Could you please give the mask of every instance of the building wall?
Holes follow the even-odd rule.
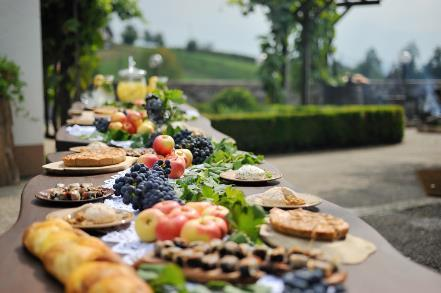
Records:
[[[14,115],[14,123],[13,130],[15,143],[18,148],[18,153],[21,156],[16,156],[16,160],[20,160],[24,154],[32,154],[29,161],[25,164],[19,161],[19,166],[28,168],[21,168],[22,174],[28,175],[32,175],[32,170],[38,165],[39,171],[43,157],[43,137],[44,133],[43,122],[43,88],[42,65],[41,29],[40,20],[40,1],[8,0],[0,0],[0,56],[5,56],[13,61],[20,66],[22,73],[22,78],[26,85],[24,89],[25,102],[24,106],[30,113],[31,119],[18,115]]]

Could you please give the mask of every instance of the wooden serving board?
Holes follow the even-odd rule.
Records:
[[[305,203],[301,205],[296,205],[288,204],[282,200],[278,201],[271,201],[271,199],[267,199],[263,193],[259,193],[251,195],[246,197],[246,201],[251,204],[257,205],[261,206],[265,208],[273,208],[275,207],[283,209],[287,209],[306,208],[315,206],[321,203],[321,199],[316,196],[310,194],[300,193],[296,193],[296,197],[303,199]]]
[[[47,214],[46,219],[54,219],[56,218],[63,219],[69,222],[73,227],[83,229],[100,229],[116,227],[122,225],[128,224],[134,217],[133,213],[123,210],[116,209],[116,218],[112,222],[104,223],[80,222],[78,223],[70,221],[75,217],[75,213],[83,208],[82,206],[77,208],[61,209]]]
[[[211,270],[204,270],[200,268],[193,268],[184,267],[182,270],[187,280],[192,282],[203,283],[207,283],[213,281],[221,281],[233,283],[238,284],[254,284],[258,279],[265,274],[261,271],[256,277],[244,278],[240,278],[240,272],[236,271],[229,273],[225,273],[219,268]],[[168,262],[161,259],[153,257],[148,255],[138,260],[133,266],[137,269],[140,265],[145,264],[163,264]]]
[[[126,161],[116,164],[107,166],[95,167],[66,167],[62,161],[55,162],[44,165],[42,167],[47,174],[73,175],[90,175],[108,173],[116,172],[124,170],[132,166],[136,162],[137,158],[131,157],[126,156]]]

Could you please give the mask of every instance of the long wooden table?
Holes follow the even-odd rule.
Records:
[[[376,245],[377,251],[363,263],[358,265],[347,265],[343,267],[349,274],[345,285],[349,292],[441,292],[441,275],[431,270],[413,262],[402,255],[396,250],[377,232],[370,226],[352,213],[328,201],[324,200],[317,208],[321,211],[326,212],[345,219],[350,225],[350,233],[370,241]],[[109,178],[113,174],[103,174],[92,176],[68,177],[39,175],[31,179],[24,189],[22,195],[20,213],[17,221],[11,229],[0,237],[0,292],[61,292],[63,288],[56,280],[46,273],[41,263],[24,249],[21,243],[22,234],[25,228],[33,222],[44,219],[45,215],[60,207],[44,205],[37,201],[33,196],[39,191],[53,186],[57,183],[90,182],[97,184],[102,184],[104,180]],[[201,118],[190,124],[203,129],[206,133],[221,139],[224,135],[212,129],[206,119]],[[249,187],[239,187],[248,195],[263,191],[270,186],[251,186]],[[286,186],[291,184],[282,179],[279,183]],[[52,159],[57,159],[61,154],[55,154]],[[275,168],[266,163],[265,168]]]

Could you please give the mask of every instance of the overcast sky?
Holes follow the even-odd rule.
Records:
[[[369,47],[374,47],[385,64],[385,68],[396,62],[400,49],[411,41],[415,41],[420,49],[420,58],[419,63],[426,62],[430,57],[435,47],[441,45],[441,0],[383,0],[381,5],[353,7],[337,26],[335,43],[337,50],[336,54],[337,58],[347,64],[354,65],[360,61]],[[259,45],[258,36],[266,33],[269,27],[261,10],[251,15],[247,16],[242,15],[239,8],[228,4],[226,0],[140,0],[140,6],[149,24],[133,22],[141,33],[147,26],[150,31],[163,33],[168,46],[183,47],[190,38],[194,38],[200,43],[210,43],[215,50],[238,53],[254,56],[259,55]],[[114,19],[111,25],[118,40],[125,23],[121,23],[118,19]]]

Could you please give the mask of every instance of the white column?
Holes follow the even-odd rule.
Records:
[[[23,91],[25,99],[24,106],[30,113],[30,116],[38,120],[37,122],[19,115],[14,115],[14,124],[13,129],[15,145],[19,146],[34,145],[42,145],[44,133],[43,112],[43,91],[42,58],[41,26],[40,17],[40,1],[36,0],[0,0],[0,56],[5,56],[20,66],[22,79],[26,84]]]

